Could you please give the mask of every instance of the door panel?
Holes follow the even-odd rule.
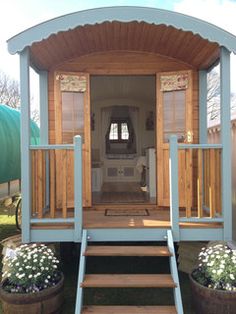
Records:
[[[55,119],[56,139],[56,144],[72,144],[75,135],[81,135],[83,144],[82,143],[83,154],[82,152],[83,162],[83,206],[91,206],[91,145],[90,122],[90,101],[89,78],[89,74],[79,73],[73,73],[56,73],[55,81],[56,101],[56,115]],[[74,155],[71,151],[67,156],[67,163],[68,171],[67,184],[69,185],[67,193],[67,199],[68,207],[74,207]],[[59,206],[61,201],[60,198],[60,191],[61,187],[58,187],[57,205]],[[60,169],[57,170],[57,175],[60,175]]]
[[[192,76],[191,71],[181,71],[179,72],[158,73],[157,78],[157,157],[157,169],[158,177],[157,182],[158,204],[160,206],[170,206],[169,181],[169,136],[176,133],[179,143],[186,143],[187,136],[187,132],[192,132]],[[178,153],[179,161],[179,199],[180,207],[192,207],[192,164],[191,151],[180,150]],[[173,84],[172,80],[174,79],[178,80],[179,77],[184,77],[186,81],[186,85],[183,87]],[[173,91],[170,86],[165,90],[162,84],[163,77],[170,80],[170,85],[173,85]]]

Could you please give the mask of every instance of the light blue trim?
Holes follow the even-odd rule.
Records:
[[[45,144],[48,145],[48,129],[49,131],[48,124],[48,75],[47,71],[40,71],[39,73],[39,77],[40,107],[40,143],[41,145]],[[46,185],[45,202],[46,206],[49,206],[50,201],[49,197],[50,191],[49,192],[50,187],[49,178],[49,158],[48,153],[47,151],[45,155],[46,179]]]
[[[31,163],[29,147],[30,143],[30,89],[29,66],[29,51],[27,47],[20,54],[20,83],[21,105],[21,181],[22,203],[22,243],[28,243],[31,241],[30,234],[30,225],[31,203]]]
[[[48,75],[47,71],[40,71],[39,73],[39,77],[40,97],[40,143],[41,145],[46,144],[47,146],[48,142]]]
[[[155,228],[135,229],[122,229],[115,228],[109,229],[102,229],[98,228],[100,229],[87,229],[88,233],[89,241],[96,242],[102,242],[107,241],[105,242],[130,241],[155,241],[159,240],[162,241],[165,239],[168,228]]]
[[[167,233],[167,241],[169,250],[172,255],[170,257],[170,269],[172,277],[177,287],[174,288],[174,296],[176,308],[178,314],[184,314],[183,309],[181,293],[177,266],[176,262],[176,258],[175,253],[173,239],[171,230],[168,230]]]
[[[199,73],[199,142],[202,144],[206,144],[208,140],[207,139],[207,71],[205,70],[200,70]]]
[[[82,282],[83,282],[86,269],[86,257],[84,253],[85,253],[87,246],[87,230],[83,230],[81,247],[80,258],[79,268],[78,279],[77,289],[76,300],[75,314],[80,314],[82,313],[83,301],[83,289],[81,286]]]
[[[209,223],[224,222],[224,219],[222,218],[203,218],[193,217],[189,218],[181,217],[183,218],[179,218],[180,223],[181,222],[198,223]]]
[[[168,228],[155,229],[154,227],[149,229],[87,229],[88,233],[89,241],[96,242],[101,242],[140,241],[163,241],[165,240]],[[32,229],[31,232],[31,242],[70,242],[74,241],[74,229]],[[186,228],[180,228],[180,241],[208,241],[223,240],[223,228],[196,228],[192,229]]]
[[[79,26],[89,25],[93,25],[107,21],[112,21],[129,22],[133,21],[144,22],[158,25],[162,24],[176,28],[185,31],[190,31],[212,42],[215,42],[222,46],[225,46],[228,50],[236,52],[236,37],[220,28],[214,25],[193,17],[174,12],[153,8],[120,6],[122,7],[112,7],[100,8],[82,11],[69,14],[53,19],[37,25],[26,30],[13,37],[8,40],[8,51],[12,54],[22,51],[25,47],[30,46],[34,43],[46,39],[51,35],[63,31],[67,31],[75,28]]]
[[[195,228],[191,229],[187,228],[180,228],[180,240],[183,241],[214,241],[223,240],[224,238],[223,232],[223,228]]]
[[[211,149],[209,148],[214,149],[219,149],[223,147],[223,145],[221,144],[178,144],[178,148],[181,149]]]
[[[230,88],[230,52],[223,47],[221,47],[220,56],[220,66],[221,96],[221,141],[223,145],[222,154],[222,169],[222,205],[224,221],[224,240],[228,241],[232,241],[232,192],[231,187],[232,183],[231,174],[231,158],[231,118],[230,105],[231,101]]]
[[[169,171],[170,193],[170,215],[171,227],[172,231],[175,241],[179,241],[179,198],[178,177],[178,148],[177,137],[176,135],[172,135],[170,136],[169,145]]]
[[[72,150],[74,149],[74,145],[72,144],[65,144],[67,145],[62,144],[58,144],[56,145],[30,145],[30,149],[33,150],[39,150],[37,149],[46,150],[55,149],[60,150],[64,149],[65,151],[65,149]]]
[[[54,223],[74,223],[75,219],[73,218],[44,218],[40,219],[36,218],[33,218],[29,220],[31,221],[29,222],[34,223],[46,224],[51,223],[49,224]]]
[[[31,229],[31,242],[72,242],[74,238],[74,229]]]
[[[74,240],[75,242],[79,242],[81,238],[82,232],[83,213],[83,209],[82,198],[83,198],[82,191],[82,141],[81,136],[78,135],[74,137],[74,209],[75,227],[74,225],[75,231],[75,236]]]

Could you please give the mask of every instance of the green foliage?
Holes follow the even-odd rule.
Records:
[[[232,291],[236,291],[236,251],[231,249],[225,244],[216,244],[202,249],[199,255],[199,263],[198,267],[194,270],[192,274],[194,279],[202,285],[211,288],[215,289]]]
[[[3,277],[7,279],[6,286],[5,284],[4,289],[10,292],[15,293],[33,293],[44,289],[56,284],[60,278],[58,278],[58,272],[57,270],[59,261],[54,255],[53,251],[45,245],[41,244],[40,245],[34,244],[23,244],[12,253],[4,258],[3,263],[7,270],[3,273]]]

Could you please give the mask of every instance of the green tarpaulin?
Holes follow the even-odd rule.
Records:
[[[4,183],[13,180],[20,179],[21,175],[20,164],[20,113],[19,111],[2,104],[0,104],[0,183]],[[35,145],[39,143],[39,129],[35,122],[31,121],[31,144]]]

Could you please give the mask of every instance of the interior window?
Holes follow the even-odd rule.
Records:
[[[111,123],[109,136],[109,140],[118,140],[118,123]]]
[[[129,139],[129,135],[128,126],[126,122],[125,123],[121,123],[121,139],[123,140],[127,140]]]
[[[129,133],[128,122],[126,121],[112,121],[110,125],[109,138],[109,139],[112,143],[112,141],[123,143],[121,142],[127,142],[129,139]]]
[[[107,131],[105,140],[106,142],[106,154],[118,155],[127,154],[135,154],[136,152],[136,138],[133,126],[131,121],[129,118],[125,119],[124,118],[120,119],[115,118],[117,119],[112,118],[111,121]]]

